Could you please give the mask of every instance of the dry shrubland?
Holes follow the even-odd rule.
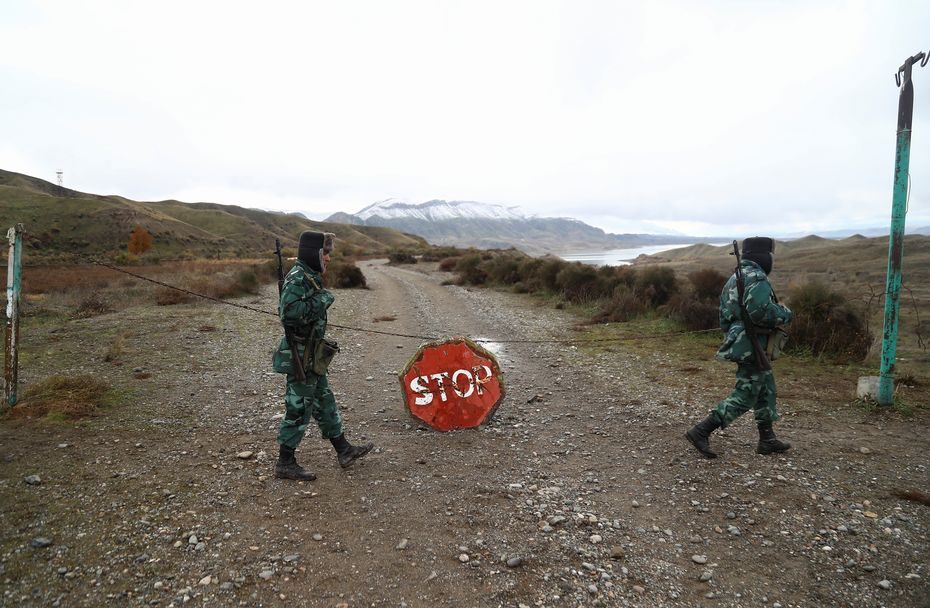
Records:
[[[520,293],[529,293],[555,300],[555,306],[578,305],[589,315],[593,323],[624,322],[643,317],[667,317],[680,323],[686,330],[705,330],[719,327],[719,295],[728,277],[716,269],[706,268],[691,272],[684,282],[669,266],[592,266],[550,257],[532,258],[514,250],[455,253],[439,261],[441,270],[453,268],[457,275],[455,282],[461,285],[504,287]],[[872,338],[865,323],[865,312],[859,310],[840,293],[830,291],[815,283],[806,283],[794,287],[790,301],[797,317],[791,328],[791,344],[795,351],[819,356],[828,355],[842,361],[862,361],[868,353]]]

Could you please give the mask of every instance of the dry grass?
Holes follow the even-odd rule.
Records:
[[[126,352],[126,342],[131,333],[124,331],[117,335],[116,337],[110,345],[103,359],[108,362],[114,363]]]
[[[65,266],[28,266],[23,269],[23,310],[25,315],[56,313],[75,318],[86,318],[148,304],[171,305],[193,302],[196,298],[181,291],[162,286],[97,265],[84,264]],[[257,293],[261,285],[275,280],[267,261],[247,259],[176,261],[151,265],[126,267],[127,271],[156,281],[219,298],[228,298]]]
[[[167,306],[188,303],[192,302],[195,298],[189,294],[178,290],[164,287],[158,289],[156,296],[156,303],[160,306]]]
[[[27,388],[18,404],[6,413],[4,417],[56,420],[69,420],[88,416],[93,414],[110,388],[108,384],[92,376],[81,376],[69,377],[56,375],[50,377]]]
[[[93,292],[80,302],[72,315],[76,318],[88,318],[113,312],[112,306],[101,296],[99,292]]]

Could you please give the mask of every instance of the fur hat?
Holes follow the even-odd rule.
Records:
[[[774,239],[767,237],[751,237],[744,240],[742,244],[742,254],[743,258],[757,263],[767,275],[771,272],[773,266],[775,243]]]
[[[330,233],[326,233],[310,231],[305,231],[299,236],[298,251],[298,259],[306,264],[313,270],[321,273],[325,271],[325,264],[322,256],[329,253],[333,250],[335,234]]]

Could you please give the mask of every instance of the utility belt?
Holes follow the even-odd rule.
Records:
[[[317,338],[314,333],[310,336],[306,336],[290,335],[290,338],[297,344],[304,346],[301,366],[304,371],[308,369],[318,376],[322,376],[328,374],[328,369],[333,359],[340,349],[336,341],[326,337]]]
[[[336,341],[325,337],[317,338],[313,336],[300,336],[287,331],[273,358],[273,367],[276,372],[281,373],[294,374],[300,382],[305,381],[305,371],[309,370],[319,377],[327,374],[329,366],[340,349]],[[302,357],[299,351],[302,346]]]

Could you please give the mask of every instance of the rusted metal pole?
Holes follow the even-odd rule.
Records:
[[[907,205],[910,148],[914,93],[911,75],[913,64],[926,65],[926,54],[920,53],[907,59],[897,72],[896,79],[900,87],[897,128],[897,138],[894,177],[892,214],[889,243],[889,252],[886,284],[881,363],[877,401],[881,405],[889,405],[893,403],[900,291],[902,283],[902,271],[903,251]]]
[[[7,279],[6,334],[5,347],[4,374],[5,381],[4,390],[4,399],[6,404],[11,407],[17,403],[18,365],[19,308],[21,287],[21,271],[22,237],[24,229],[22,224],[17,224],[8,230],[9,249]]]

